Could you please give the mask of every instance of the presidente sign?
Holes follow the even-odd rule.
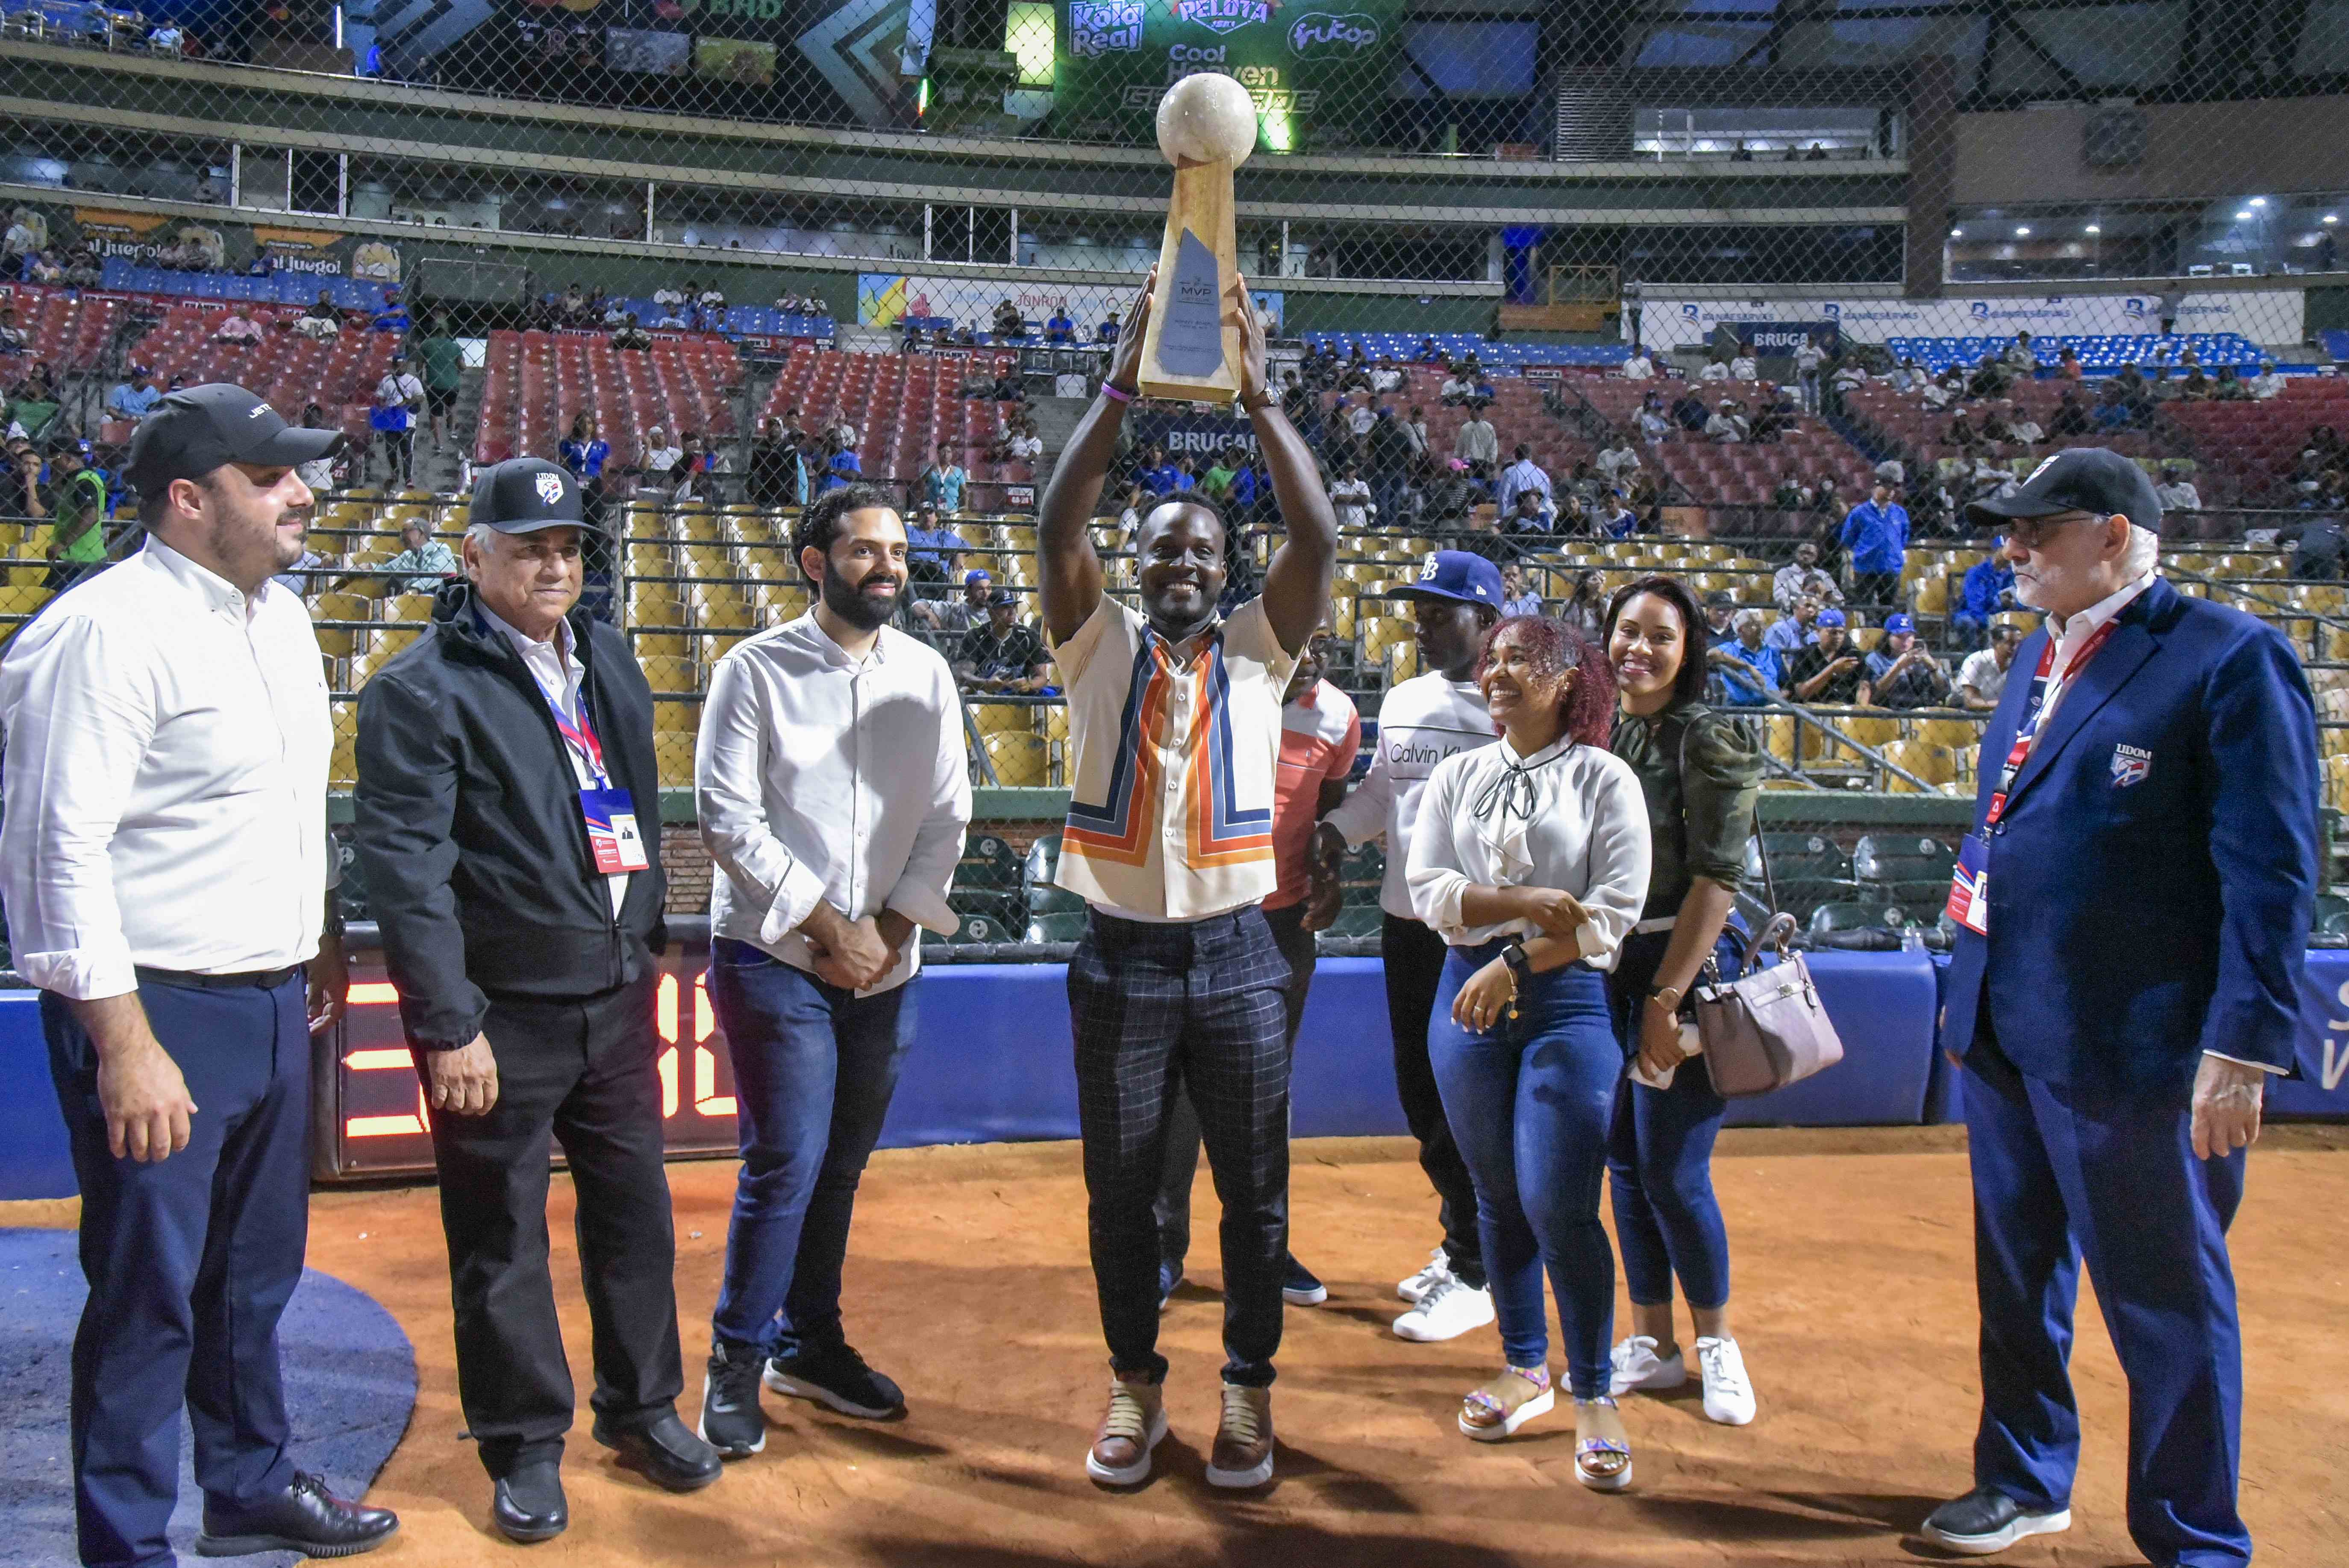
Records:
[[[2158,333],[2157,294],[2149,291],[2137,294],[1985,297],[1953,296],[1936,300],[1841,297],[1826,294],[1760,300],[1647,296],[1640,318],[1641,340],[1651,348],[1702,345],[1720,326],[1772,322],[1831,325],[1846,336],[1868,343],[1894,337],[2006,336],[2023,328],[2044,335],[2125,335]],[[2304,335],[2305,294],[2296,288],[2189,292],[2184,296],[2176,329],[2187,333],[2236,333],[2259,344],[2298,344]],[[1631,333],[1627,311],[1623,335]]]
[[[1337,109],[1371,101],[1382,93],[1392,65],[1403,0],[1359,0],[1310,7],[1299,0],[1067,0],[1058,10],[1054,96],[1055,119],[1073,130],[1151,141],[1156,107],[1167,88],[1185,76],[1207,70],[1231,76],[1248,89],[1266,127],[1262,144],[1278,151],[1298,146],[1300,129]]]

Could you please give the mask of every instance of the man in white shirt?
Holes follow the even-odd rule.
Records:
[[[1317,887],[1335,888],[1344,852],[1377,838],[1384,842],[1382,957],[1398,1097],[1424,1171],[1438,1196],[1442,1241],[1424,1267],[1398,1284],[1398,1295],[1413,1307],[1393,1321],[1396,1335],[1419,1343],[1448,1340],[1495,1320],[1479,1237],[1475,1188],[1444,1114],[1427,1050],[1430,1020],[1447,944],[1413,913],[1405,871],[1422,790],[1438,762],[1453,755],[1492,744],[1498,738],[1473,676],[1483,636],[1500,620],[1506,590],[1497,569],[1481,555],[1446,550],[1431,554],[1415,582],[1395,593],[1412,603],[1423,674],[1394,685],[1382,701],[1375,750],[1366,779],[1318,827],[1312,847]]]
[[[2164,480],[2156,489],[2156,495],[2164,511],[2198,511],[2203,509],[2198,490],[2183,469],[2165,465]]]
[[[1311,452],[1267,390],[1263,333],[1243,309],[1239,400],[1251,419],[1287,533],[1264,574],[1261,593],[1225,619],[1216,613],[1234,538],[1222,515],[1193,491],[1157,500],[1143,517],[1133,542],[1140,613],[1109,597],[1089,530],[1137,380],[1152,296],[1147,284],[1130,312],[1101,393],[1068,440],[1042,501],[1038,576],[1046,628],[1069,695],[1071,802],[1055,880],[1088,903],[1087,931],[1068,967],[1092,1259],[1114,1386],[1086,1462],[1088,1475],[1109,1485],[1139,1483],[1166,1428],[1158,1338],[1160,1250],[1154,1212],[1174,1078],[1187,1086],[1223,1202],[1226,1364],[1220,1423],[1205,1474],[1218,1488],[1257,1487],[1271,1478],[1275,1455],[1269,1390],[1280,1335],[1287,1228],[1288,1057],[1281,995],[1291,973],[1258,906],[1278,886],[1272,830],[1283,695],[1298,655],[1328,614],[1339,532]]]
[[[1597,455],[1596,465],[1609,488],[1619,489],[1630,483],[1630,475],[1640,469],[1641,462],[1636,449],[1627,437],[1618,446],[1603,447]]]
[[[1620,371],[1622,377],[1628,380],[1641,381],[1654,378],[1656,374],[1653,360],[1643,348],[1636,348],[1623,362]]]
[[[134,435],[126,475],[140,492],[144,548],[61,595],[17,634],[0,666],[5,764],[0,871],[16,967],[42,992],[40,1014],[81,1196],[79,1256],[90,1290],[71,1359],[74,1491],[83,1563],[170,1563],[182,1409],[194,1428],[205,1554],[288,1549],[322,1556],[368,1551],[398,1528],[391,1513],[338,1501],[288,1457],[276,1326],[302,1271],[307,1223],[311,1036],[338,1016],[346,986],[325,806],[332,731],[319,647],[302,601],[270,580],[301,557],[312,500],[293,469],[341,445],[339,432],[291,428],[253,392],[217,383],[170,394]]]
[[[1781,611],[1792,615],[1797,601],[1806,596],[1817,601],[1818,605],[1842,606],[1842,592],[1830,575],[1819,568],[1819,549],[1816,542],[1805,541],[1796,545],[1793,562],[1778,570],[1773,578],[1772,599]]]
[[[882,491],[856,483],[820,497],[793,529],[797,564],[818,593],[813,610],[729,652],[710,677],[695,758],[698,824],[712,860],[710,999],[733,1063],[742,1158],[713,1327],[699,1432],[725,1457],[742,1458],[765,1447],[761,1384],[863,1418],[892,1418],[904,1411],[903,1392],[846,1344],[839,1296],[857,1182],[880,1133],[914,1021],[905,1004],[919,971],[919,930],[952,936],[960,922],[947,900],[972,810],[958,697],[944,658],[889,624],[909,575],[905,526]]]
[[[1732,377],[1730,364],[1716,356],[1706,362],[1700,369],[1697,379],[1704,383],[1727,381]]]
[[[1472,411],[1470,418],[1460,426],[1455,437],[1454,456],[1468,463],[1479,477],[1489,477],[1498,458],[1499,449],[1496,430],[1481,410]]]
[[[371,423],[382,444],[385,482],[407,490],[413,479],[416,421],[423,415],[429,404],[423,381],[410,370],[405,353],[395,353],[389,366],[376,388]]]
[[[1473,396],[1476,387],[1474,378],[1456,371],[1446,377],[1440,389],[1440,401],[1446,406],[1458,406]]]
[[[1512,462],[1499,477],[1497,499],[1499,515],[1506,519],[1516,513],[1517,497],[1522,493],[1536,493],[1541,498],[1545,511],[1554,510],[1555,500],[1550,477],[1532,459],[1530,446],[1521,443],[1514,448]]]
[[[1989,645],[1969,655],[1961,665],[1956,694],[1960,704],[1971,711],[1982,712],[1994,710],[2002,698],[2015,651],[2022,638],[2021,629],[2010,624],[1999,624],[1991,629]]]
[[[1328,492],[1340,530],[1350,532],[1360,531],[1369,527],[1371,490],[1353,462],[1348,462],[1341,466],[1339,478],[1330,485]]]
[[[1734,444],[1745,440],[1749,427],[1746,420],[1739,411],[1740,406],[1736,399],[1724,399],[1707,419],[1703,432],[1707,438],[1718,444]]]
[[[722,1461],[675,1413],[684,1380],[674,1284],[675,1233],[665,1170],[656,953],[667,943],[652,692],[621,631],[582,610],[584,507],[576,480],[553,462],[520,457],[484,469],[473,491],[462,552],[466,581],[438,595],[431,627],[367,681],[358,706],[355,835],[406,1037],[426,1089],[454,1303],[457,1378],[465,1429],[492,1481],[492,1522],[518,1543],[549,1540],[569,1523],[559,1466],[576,1404],[549,1269],[546,1222],[550,1144],[559,1137],[572,1175],[595,1381],[593,1439],[667,1491],[690,1491],[718,1480]]]
[[[1805,413],[1816,415],[1820,409],[1821,370],[1826,356],[1814,336],[1807,336],[1793,356],[1796,372],[1802,407]]]
[[[1402,372],[1394,366],[1391,357],[1381,356],[1371,373],[1371,387],[1374,394],[1385,394],[1398,389],[1403,385]]]
[[[673,443],[663,428],[654,427],[647,431],[643,443],[641,459],[641,473],[647,482],[672,483],[670,477],[681,462],[684,455],[682,448]]]
[[[2262,360],[2260,366],[2260,373],[2246,382],[2251,397],[2255,400],[2269,400],[2281,395],[2285,387],[2285,377],[2277,372],[2273,362]]]

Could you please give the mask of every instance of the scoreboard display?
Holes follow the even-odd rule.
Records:
[[[345,1020],[315,1042],[314,1092],[320,1103],[319,1125],[333,1130],[315,1149],[315,1174],[322,1182],[428,1173],[434,1170],[429,1107],[399,1023],[397,991],[372,955],[354,954]],[[706,991],[707,944],[673,944],[658,961],[656,1020],[660,1040],[658,1073],[667,1150],[673,1155],[731,1154],[737,1148],[731,1064]]]

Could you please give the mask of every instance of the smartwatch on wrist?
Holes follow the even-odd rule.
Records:
[[[1530,958],[1522,942],[1514,940],[1504,946],[1500,955],[1516,985],[1522,986],[1529,983],[1533,974]]]

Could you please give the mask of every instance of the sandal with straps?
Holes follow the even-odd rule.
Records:
[[[1632,1460],[1628,1440],[1604,1437],[1577,1437],[1575,1479],[1585,1487],[1604,1491],[1617,1491],[1628,1488],[1632,1480]],[[1576,1400],[1578,1408],[1599,1406],[1615,1408],[1615,1400],[1603,1397],[1589,1400]]]
[[[1547,1368],[1506,1367],[1501,1377],[1465,1396],[1457,1422],[1463,1433],[1474,1440],[1493,1442],[1512,1435],[1528,1421],[1553,1409],[1556,1396]],[[1535,1390],[1512,1408],[1507,1402],[1507,1395],[1529,1386]]]

